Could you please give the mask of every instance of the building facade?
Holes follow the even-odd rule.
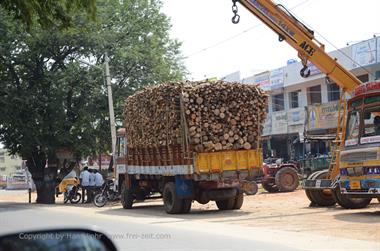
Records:
[[[332,141],[335,137],[341,88],[313,65],[309,65],[312,74],[307,78],[302,78],[299,73],[302,67],[301,63],[294,60],[289,60],[287,66],[267,71],[241,79],[241,83],[258,84],[269,94],[268,111],[268,116],[263,133],[263,147],[264,157],[270,156],[287,159],[299,159],[308,154],[314,155],[329,154]],[[380,79],[380,37],[375,37],[329,53],[332,57],[337,59],[339,63],[354,74],[363,82],[372,81]]]
[[[1,149],[0,147],[0,175],[3,176],[8,176],[8,177],[12,174],[22,171],[23,167],[23,163],[22,159],[17,156],[11,155],[9,155],[6,149]]]

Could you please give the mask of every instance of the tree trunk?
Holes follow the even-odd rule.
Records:
[[[46,155],[43,153],[34,153],[32,158],[27,158],[27,164],[28,168],[32,175],[33,180],[36,186],[37,196],[36,203],[47,204],[55,204],[55,188],[57,184],[56,177],[57,179],[57,162],[55,157],[49,157],[48,163],[46,168]]]

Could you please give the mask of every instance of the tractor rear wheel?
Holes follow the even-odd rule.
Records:
[[[278,187],[279,191],[284,192],[290,192],[295,190],[299,185],[299,179],[297,171],[294,168],[290,167],[283,167],[276,173],[275,180],[276,187]]]
[[[274,184],[268,183],[270,182],[262,181],[262,184],[261,184],[264,189],[265,190],[270,193],[274,193],[279,191],[278,187]]]

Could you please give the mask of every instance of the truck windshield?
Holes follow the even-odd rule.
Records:
[[[358,112],[356,111],[354,111],[350,113],[349,114],[347,126],[346,138],[345,145],[348,146],[357,145],[358,143],[359,129],[359,125],[360,117]]]
[[[363,121],[363,125],[364,129],[362,138],[361,139],[361,143],[364,144],[369,143],[380,142],[380,107],[375,107],[377,108],[369,108],[364,110],[363,116],[364,120]]]

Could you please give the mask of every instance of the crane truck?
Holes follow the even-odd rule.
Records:
[[[308,62],[312,63],[322,71],[329,78],[339,85],[343,91],[340,98],[338,122],[336,130],[335,147],[329,169],[311,174],[308,179],[304,181],[303,185],[306,195],[313,204],[321,206],[331,206],[337,203],[345,209],[365,208],[370,202],[372,198],[380,198],[380,81],[362,83],[359,79],[326,53],[324,45],[315,38],[313,31],[301,22],[282,5],[269,0],[232,0],[233,4],[232,8],[233,14],[232,23],[238,23],[240,19],[238,12],[238,2],[276,33],[279,37],[279,41],[285,41],[297,51],[303,67],[300,71],[301,77],[308,77],[310,73]]]

